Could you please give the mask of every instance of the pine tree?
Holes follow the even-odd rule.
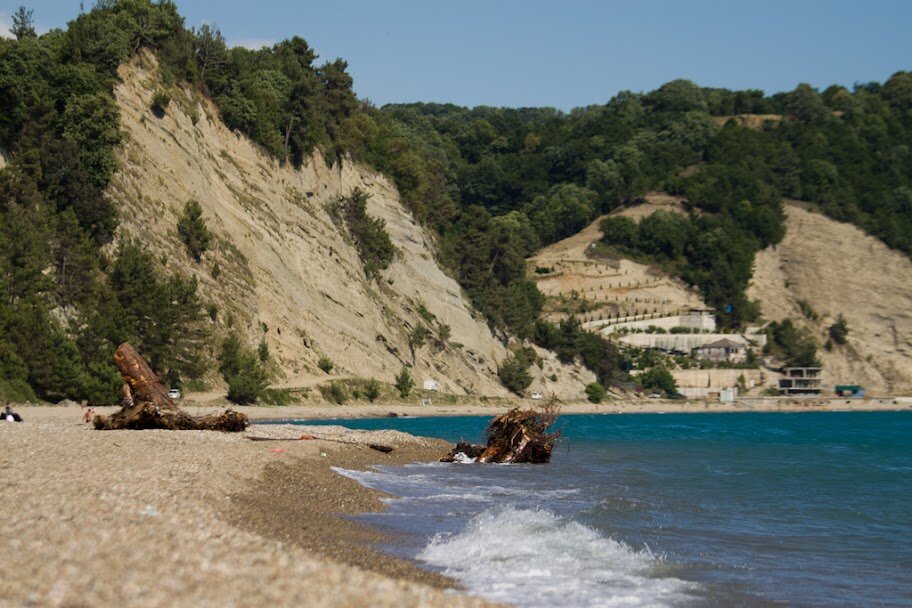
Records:
[[[185,205],[183,214],[178,222],[178,232],[188,251],[196,262],[200,262],[202,255],[209,247],[211,235],[206,226],[202,214],[200,203],[194,199],[190,199]]]
[[[13,26],[9,30],[17,40],[22,40],[26,38],[33,38],[37,36],[34,26],[33,11],[24,7],[26,6],[20,5],[16,12],[12,16],[12,20]]]

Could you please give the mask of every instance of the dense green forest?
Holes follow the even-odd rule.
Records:
[[[441,257],[494,328],[558,350],[563,358],[579,357],[607,384],[617,378],[618,355],[608,343],[596,343],[572,322],[558,329],[536,321],[544,298],[527,276],[524,259],[542,246],[573,234],[599,215],[657,188],[683,197],[694,212],[689,216],[657,215],[638,225],[611,219],[604,227],[606,245],[653,260],[700,288],[730,327],[756,318],[756,310],[744,296],[755,251],[783,238],[782,196],[808,200],[836,219],[855,223],[899,250],[912,254],[912,73],[898,72],[885,83],[829,88],[820,93],[805,84],[781,94],[701,88],[686,80],[673,81],[650,93],[622,92],[606,103],[565,113],[551,109],[464,108],[433,103],[374,107],[356,99],[345,60],[321,62],[305,40],[297,37],[257,51],[229,47],[213,28],[187,29],[173,1],[101,0],[61,29],[37,37],[29,10],[22,8],[13,16],[13,39],[0,39],[0,145],[10,162],[0,173],[0,393],[13,398],[83,398],[97,404],[115,400],[118,380],[109,358],[117,343],[129,339],[148,355],[155,370],[174,381],[198,377],[216,364],[207,356],[213,344],[194,281],[174,275],[149,282],[154,262],[138,242],[115,242],[117,206],[105,192],[118,163],[115,151],[122,138],[113,93],[118,65],[143,48],[157,53],[165,83],[192,87],[214,99],[229,127],[241,130],[278,159],[299,167],[317,150],[326,162],[365,161],[392,178],[415,217],[438,234]],[[753,130],[716,117],[767,113],[781,117]],[[371,228],[353,206],[346,223]],[[383,269],[386,249],[374,264]]]
[[[736,326],[756,318],[757,310],[745,297],[755,251],[781,240],[784,233],[782,197],[812,201],[833,218],[857,224],[895,248],[912,254],[912,165],[908,156],[912,139],[912,74],[900,71],[883,84],[869,83],[850,90],[833,85],[821,94],[806,85],[768,97],[757,91],[733,91],[701,88],[686,80],[673,81],[648,94],[622,92],[605,105],[580,108],[566,114],[546,109],[463,108],[433,104],[390,105],[371,115],[381,126],[365,157],[395,177],[406,200],[418,215],[443,234],[443,259],[455,269],[475,302],[493,321],[526,336],[542,299],[526,280],[522,258],[539,247],[573,234],[597,216],[623,204],[633,203],[648,190],[663,190],[685,199],[693,212],[689,217],[660,213],[639,225],[612,218],[605,226],[605,242],[624,253],[643,255],[700,288],[708,302],[722,313],[723,325]],[[774,115],[755,130],[725,118],[742,114]]]

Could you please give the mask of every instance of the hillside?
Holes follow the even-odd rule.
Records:
[[[785,205],[787,232],[781,244],[761,251],[756,258],[754,273],[748,296],[759,301],[763,317],[769,321],[789,318],[810,329],[821,344],[826,340],[826,329],[840,313],[848,320],[848,343],[829,352],[822,348],[817,351],[824,368],[824,386],[832,390],[832,385],[857,383],[874,392],[907,392],[912,389],[912,283],[912,263],[908,257],[885,246],[882,241],[867,235],[855,226],[835,221],[790,201]],[[798,304],[803,301],[820,317],[816,320],[806,318]]]
[[[114,90],[127,140],[120,150],[121,168],[110,186],[121,217],[120,234],[135,236],[157,257],[166,257],[169,270],[197,276],[203,298],[218,303],[218,332],[223,332],[230,318],[251,345],[265,339],[287,382],[324,375],[315,364],[325,354],[336,364],[332,374],[350,374],[390,382],[404,364],[412,366],[415,380],[437,379],[442,390],[458,394],[506,395],[496,376],[497,365],[507,352],[463,297],[459,285],[436,265],[433,240],[401,205],[395,186],[375,172],[349,162],[328,169],[322,158],[314,154],[300,171],[282,165],[241,135],[227,130],[211,102],[189,96],[171,103],[161,119],[149,110],[153,93],[159,86],[157,65],[152,54],[145,53],[119,69],[123,83]],[[350,193],[356,187],[370,194],[367,213],[383,219],[396,249],[394,264],[375,282],[366,280],[356,249],[335,224],[325,207],[335,197]],[[215,245],[198,265],[191,260],[176,233],[176,222],[186,200],[198,199],[210,229],[215,235]],[[540,375],[556,373],[559,380],[540,388],[566,396],[578,396],[583,388],[574,371],[547,357]],[[431,336],[424,345],[410,346],[409,335],[419,324],[427,327]],[[438,340],[441,324],[449,327],[449,339]]]
[[[899,251],[912,253],[912,164],[906,162],[912,134],[912,74],[900,70],[884,82],[816,90],[805,83],[784,94],[707,88],[679,79],[646,93],[622,92],[607,102],[566,113],[547,108],[463,108],[450,104],[394,104],[378,108],[357,96],[344,58],[326,62],[298,35],[254,51],[228,45],[216,27],[188,28],[174,3],[104,1],[78,15],[63,28],[40,36],[28,26],[0,42],[0,164],[0,288],[7,296],[0,301],[0,394],[17,399],[87,399],[98,405],[116,399],[120,380],[109,355],[120,342],[133,341],[172,384],[201,377],[218,382],[216,352],[226,334],[232,337],[221,371],[238,370],[229,354],[248,357],[248,387],[263,385],[257,357],[274,369],[282,385],[307,386],[327,377],[315,367],[323,356],[334,360],[333,376],[376,376],[387,381],[404,365],[414,365],[416,380],[435,379],[452,392],[504,394],[494,374],[510,340],[556,350],[564,361],[582,360],[607,385],[626,382],[625,364],[610,345],[569,325],[561,335],[545,319],[664,315],[697,305],[723,311],[722,329],[739,329],[757,321],[757,309],[746,296],[756,252],[780,242],[786,232],[782,198],[817,201],[824,215],[850,222]],[[525,353],[518,363],[533,363],[534,389],[576,395],[584,378],[558,368],[552,355]],[[201,261],[192,262],[175,233],[184,206],[192,210],[201,236],[200,213],[215,234]],[[607,241],[593,247],[572,238],[607,212]],[[340,218],[339,196],[357,201],[357,218]],[[367,242],[380,246],[377,260],[364,250]]]
[[[528,278],[535,282],[546,299],[543,311],[546,317],[554,321],[564,318],[570,313],[578,313],[583,320],[596,320],[607,316],[662,315],[675,313],[684,309],[706,307],[699,294],[682,281],[663,272],[657,268],[620,257],[606,257],[598,253],[596,243],[603,237],[599,227],[605,216],[601,216],[579,232],[544,248],[528,261]],[[637,221],[660,209],[681,212],[679,200],[664,193],[649,193],[640,205],[618,208],[610,215],[630,217]]]

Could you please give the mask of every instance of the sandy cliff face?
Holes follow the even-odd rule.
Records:
[[[820,349],[825,387],[830,391],[833,384],[861,384],[871,392],[907,392],[912,390],[912,260],[851,225],[840,223],[792,203],[786,203],[787,233],[782,243],[758,253],[755,264],[754,275],[748,296],[759,301],[763,316],[769,320],[791,319],[810,329],[821,344],[825,342],[827,329],[841,312],[847,320],[849,329],[848,343],[831,351]],[[804,300],[819,317],[816,321],[806,318],[797,303]]]
[[[231,321],[253,346],[264,338],[288,382],[322,375],[315,365],[321,354],[330,357],[337,367],[332,372],[391,381],[404,364],[412,365],[416,382],[434,378],[446,392],[506,395],[496,376],[496,368],[507,352],[462,295],[459,285],[435,263],[432,240],[403,207],[393,184],[374,172],[349,162],[328,168],[320,156],[313,156],[300,171],[280,164],[243,136],[226,129],[213,105],[203,99],[174,99],[161,119],[150,111],[151,96],[159,87],[156,60],[147,54],[122,67],[116,95],[128,141],[121,150],[122,167],[110,190],[119,205],[122,235],[137,237],[170,267],[198,278],[202,295],[218,305],[219,332]],[[336,196],[349,194],[356,186],[370,194],[368,213],[384,219],[397,252],[393,265],[376,281],[366,280],[355,248],[326,212],[326,205]],[[199,265],[191,261],[177,235],[176,224],[185,202],[193,197],[199,201],[215,240]],[[548,361],[545,365],[560,378],[546,389],[576,396],[583,390],[577,371]],[[451,327],[448,341],[434,340],[412,349],[407,335],[419,324],[425,324],[436,336],[442,323]],[[435,317],[430,322],[417,313],[421,305]]]

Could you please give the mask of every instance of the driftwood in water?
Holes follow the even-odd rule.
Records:
[[[485,446],[474,445],[464,442],[457,443],[452,452],[442,459],[443,462],[472,459],[480,463],[546,463],[550,461],[551,454],[560,432],[548,432],[559,414],[559,404],[554,399],[538,408],[530,410],[513,409],[493,419],[486,430],[487,442]]]
[[[124,343],[117,350],[114,360],[129,388],[124,391],[125,402],[121,410],[109,416],[96,415],[93,420],[96,429],[103,430],[130,429],[134,430],[153,429],[182,430],[212,430],[230,432],[243,431],[249,423],[246,415],[231,409],[217,415],[192,416],[183,411],[167,396],[167,392],[147,363],[129,343]]]

